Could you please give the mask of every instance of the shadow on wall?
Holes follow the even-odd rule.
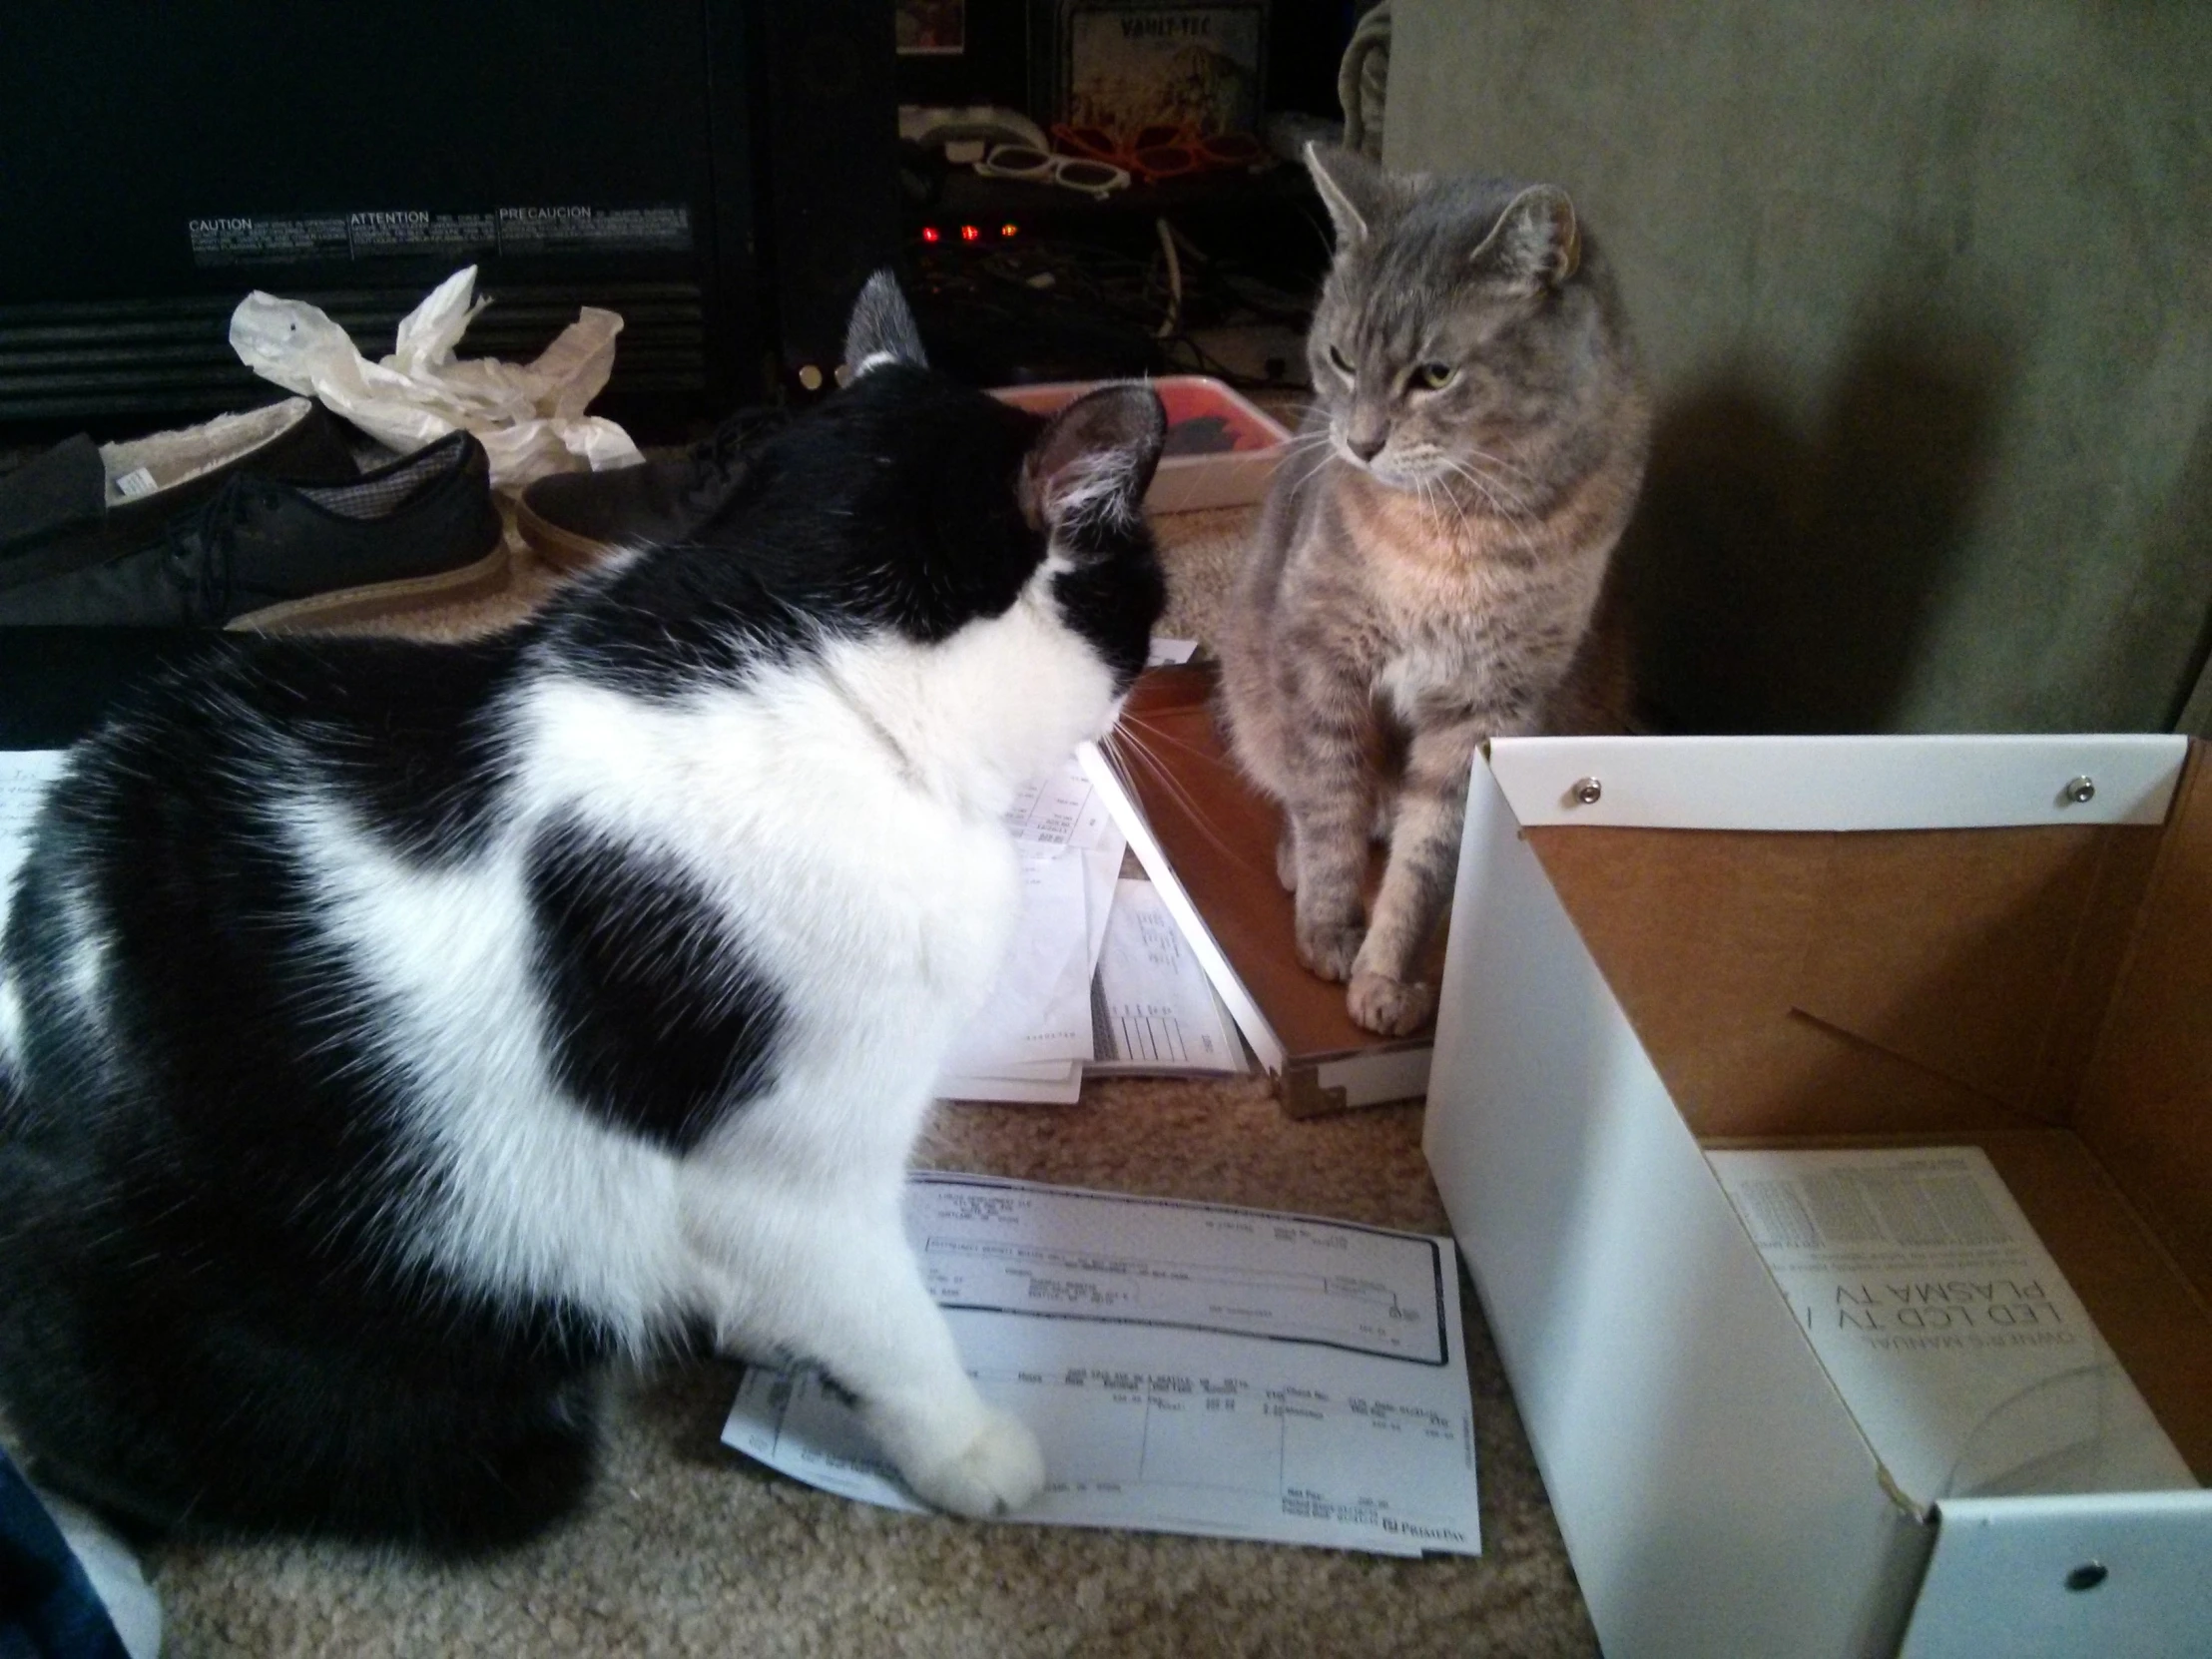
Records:
[[[1875,732],[1894,728],[1930,604],[1966,534],[1985,477],[2004,375],[2002,350],[1888,331],[1869,338],[1850,358],[1815,434],[1803,436],[1786,410],[1751,391],[1723,384],[1660,408],[1642,502],[1621,546],[1620,579],[1636,629],[1638,682],[1648,722],[1658,731],[1726,733]]]

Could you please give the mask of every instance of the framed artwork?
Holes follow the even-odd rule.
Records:
[[[902,56],[957,56],[966,51],[966,0],[895,0],[896,52]]]

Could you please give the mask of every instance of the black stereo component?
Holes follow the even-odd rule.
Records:
[[[589,302],[626,318],[604,410],[652,437],[763,394],[807,365],[835,364],[844,305],[895,245],[892,15],[886,0],[636,0],[620,7],[555,7],[489,0],[392,0],[366,8],[214,0],[187,6],[25,3],[0,14],[0,428],[143,429],[274,396],[241,365],[226,341],[230,309],[253,287],[320,304],[373,356],[389,348],[394,325],[440,278],[472,262],[492,305],[469,329],[464,351],[513,359],[532,355]]]

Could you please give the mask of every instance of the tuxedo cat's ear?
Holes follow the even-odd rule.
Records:
[[[1032,525],[1054,531],[1083,522],[1135,523],[1159,459],[1168,426],[1160,399],[1148,384],[1128,383],[1103,387],[1074,401],[1053,417],[1024,460],[1021,482],[1021,506]]]
[[[1335,224],[1339,252],[1365,240],[1390,200],[1389,180],[1377,166],[1356,152],[1308,143],[1303,154],[1318,191]]]
[[[1474,254],[1470,263],[1534,292],[1540,288],[1559,286],[1574,275],[1581,261],[1581,243],[1575,210],[1564,192],[1550,185],[1535,185],[1524,190],[1507,206]]]
[[[855,379],[889,362],[900,362],[917,367],[928,366],[917,326],[892,274],[886,269],[871,276],[857,298],[849,320],[844,345],[844,359]]]

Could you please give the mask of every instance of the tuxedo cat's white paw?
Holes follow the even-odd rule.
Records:
[[[1044,1487],[1045,1471],[1041,1450],[1033,1432],[1012,1415],[994,1409],[988,1412],[978,1433],[951,1458],[926,1468],[902,1471],[916,1494],[935,1507],[973,1518],[989,1518],[1020,1509],[1033,1500]]]
[[[1435,988],[1427,983],[1399,981],[1367,969],[1353,972],[1347,992],[1347,1009],[1356,1023],[1369,1030],[1386,1036],[1408,1035],[1420,1029],[1433,1014],[1436,1002]]]

